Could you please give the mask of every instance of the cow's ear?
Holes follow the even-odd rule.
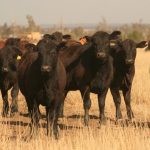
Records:
[[[136,44],[137,49],[138,48],[144,48],[148,46],[148,42],[146,41],[142,41]]]
[[[72,39],[71,35],[70,34],[66,34],[64,35],[63,36],[64,41],[65,40]]]
[[[79,39],[84,39],[82,38],[86,39],[87,42],[91,42],[92,41],[92,37],[88,36],[85,36]]]
[[[117,39],[121,39],[121,31],[113,31],[110,35],[110,40]]]
[[[51,35],[49,34],[44,34],[43,37],[43,39],[51,39]]]

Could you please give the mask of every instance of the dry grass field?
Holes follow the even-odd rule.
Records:
[[[59,120],[60,134],[60,138],[58,141],[51,138],[47,138],[46,133],[46,122],[45,118],[41,119],[40,122],[41,126],[39,136],[35,139],[29,142],[25,142],[22,138],[29,132],[29,125],[30,119],[26,116],[27,110],[25,101],[21,93],[19,96],[19,109],[20,113],[12,118],[0,118],[0,150],[36,150],[34,149],[41,150],[54,150],[58,149],[63,150],[124,150],[150,150],[150,52],[145,52],[139,48],[138,50],[136,62],[136,74],[134,80],[132,92],[132,107],[135,115],[135,119],[132,123],[127,121],[126,109],[123,99],[122,101],[121,108],[123,115],[123,120],[118,123],[115,122],[115,109],[113,101],[110,93],[107,95],[105,112],[108,119],[106,125],[99,125],[98,114],[98,110],[97,99],[96,95],[91,94],[92,102],[92,106],[90,112],[91,119],[88,128],[83,126],[83,110],[82,101],[79,92],[70,92],[67,97],[65,103],[65,117]],[[41,106],[42,114],[46,114],[43,108]],[[2,101],[0,101],[0,108],[2,108]]]

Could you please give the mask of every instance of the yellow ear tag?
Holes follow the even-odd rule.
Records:
[[[18,55],[17,58],[17,60],[21,60],[21,56]]]
[[[115,46],[116,44],[112,42],[111,41],[110,46]]]

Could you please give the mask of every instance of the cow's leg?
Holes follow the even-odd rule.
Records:
[[[58,120],[60,107],[61,103],[58,102],[60,101],[54,100],[53,100],[50,105],[46,107],[47,124],[47,136],[51,136],[54,135],[56,140],[57,138],[58,140],[59,135],[58,128],[58,123],[57,125]]]
[[[131,88],[128,90],[122,90],[123,92],[123,94],[126,106],[127,111],[127,115],[129,119],[135,118],[134,117],[134,116],[133,112],[131,108]]]
[[[64,98],[62,102],[61,103],[59,112],[59,116],[60,118],[64,117],[64,103],[65,99],[66,98]],[[68,92],[67,90],[65,93],[65,97],[67,97],[66,96]]]
[[[28,138],[32,138],[32,137],[37,135],[38,131],[39,122],[40,118],[38,108],[38,103],[37,105],[36,100],[32,101],[33,100],[28,99],[28,103],[27,101],[29,112],[31,115],[31,124],[30,137]]]
[[[89,118],[89,110],[91,107],[90,91],[89,88],[88,89],[82,90],[80,90],[83,101],[84,113],[84,122],[85,126],[88,126]]]
[[[11,108],[10,106],[11,110],[10,112],[12,116],[14,114],[12,113],[18,112],[18,96],[19,90],[18,83],[14,85],[11,91],[11,95],[12,99]]]
[[[3,101],[2,115],[2,117],[7,117],[9,109],[8,96],[8,91],[2,88],[1,90]]]
[[[122,114],[120,108],[121,101],[121,97],[119,91],[119,89],[114,88],[110,88],[111,94],[112,94],[115,105],[116,109],[116,119],[119,120],[117,119],[122,119]]]
[[[108,89],[109,88],[105,89],[98,94],[98,99],[99,109],[100,115],[99,113],[100,117],[100,123],[105,123],[106,120],[104,112],[105,106],[105,102],[106,96]]]
[[[30,117],[31,117],[31,107],[30,109],[31,105],[31,101],[27,100],[26,100],[28,111],[27,115]],[[39,104],[35,104],[37,105],[39,117],[41,118],[41,112],[40,114]],[[27,97],[24,98],[29,99]]]

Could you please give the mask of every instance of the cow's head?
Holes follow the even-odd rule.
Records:
[[[125,63],[128,64],[133,64],[135,60],[136,56],[136,48],[143,48],[147,46],[147,42],[145,41],[144,41],[137,43],[132,40],[128,39],[127,39],[123,41],[122,44],[122,50],[124,51],[125,55]]]
[[[37,50],[39,54],[39,58],[41,63],[41,71],[45,73],[47,73],[52,72],[55,67],[56,67],[58,58],[58,54],[57,47],[56,43],[50,40],[48,40],[42,39],[44,40],[40,40],[37,45]]]
[[[12,71],[17,71],[17,68],[18,62],[22,55],[21,51],[16,47],[14,46],[5,46],[5,47],[1,49],[0,54],[0,69],[2,73],[6,73]]]
[[[14,46],[19,47],[20,45],[21,39],[19,38],[8,38],[6,41],[5,46],[9,46],[7,45],[11,46]]]
[[[43,39],[52,41],[56,43],[57,44],[61,43],[63,39],[63,36],[61,32],[55,32],[51,34],[47,34],[43,35]]]
[[[58,42],[58,45],[61,41],[62,43],[63,38],[63,34],[60,32],[55,32],[53,33],[52,34],[52,35],[56,42]]]
[[[92,36],[90,37],[87,36],[85,37],[88,42],[91,41],[92,43],[93,48],[95,51],[96,57],[99,59],[104,59],[108,56],[110,52],[110,48],[112,47],[112,39],[114,43],[113,44],[114,47],[115,43],[114,41],[119,39],[121,34],[121,32],[119,31],[115,31],[110,34],[106,33],[108,32],[100,31],[99,31],[97,32]]]

